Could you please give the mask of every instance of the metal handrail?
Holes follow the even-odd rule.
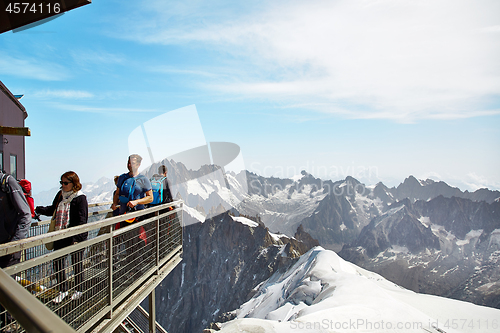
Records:
[[[131,311],[129,305],[141,302],[137,297],[143,297],[154,290],[155,286],[179,263],[182,250],[182,219],[183,201],[178,201],[119,216],[110,218],[9,243],[0,245],[0,256],[29,249],[89,231],[89,240],[54,251],[37,252],[32,256],[16,265],[5,268],[2,273],[13,276],[18,282],[23,284],[23,288],[12,278],[6,279],[18,288],[31,290],[32,294],[24,290],[31,298],[45,298],[45,305],[49,306],[69,324],[80,332],[92,331],[106,317],[112,320],[103,324],[107,331],[119,323],[119,318],[123,318],[127,311]],[[72,293],[78,293],[78,285],[85,295],[79,302],[68,302],[63,306],[56,307],[51,303],[60,291],[68,290],[54,281],[60,274],[71,276],[69,282]],[[117,230],[113,228],[116,224],[134,217],[143,217],[141,221],[126,226]],[[17,320],[15,312],[19,304],[9,309]],[[137,238],[144,241],[144,245],[137,247]],[[68,262],[59,269],[57,262]],[[8,298],[15,298],[17,294],[9,294]],[[6,299],[1,299],[1,303],[6,305]],[[142,231],[147,239],[141,239]],[[113,311],[117,313],[113,320]],[[27,328],[20,320],[22,327]]]
[[[31,223],[31,227],[43,226],[44,225],[50,224],[51,220],[52,219],[45,219],[47,220],[35,221]],[[102,215],[106,214],[112,211],[112,210],[108,208],[109,209],[101,210],[102,211],[89,212],[89,216]],[[88,204],[89,209],[90,208],[104,206],[113,204],[111,203],[113,202],[100,202],[102,203],[98,203]]]
[[[109,226],[111,226],[129,219],[140,217],[140,216],[157,212],[166,208],[178,205],[180,207],[179,211],[182,211],[183,201],[181,200],[137,211],[123,215],[121,215],[103,220],[61,230],[56,231],[49,233],[35,236],[4,244],[0,244],[0,256],[15,253],[25,249],[49,243],[93,230]]]

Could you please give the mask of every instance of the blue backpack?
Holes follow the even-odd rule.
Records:
[[[125,204],[134,199],[135,185],[136,181],[134,177],[130,177],[125,180],[122,184],[120,188],[120,194],[119,199],[121,203]]]
[[[150,179],[153,195],[153,201],[150,203],[153,205],[157,204],[161,204],[163,200],[163,184],[164,180],[168,177],[162,177],[158,179],[154,177]]]

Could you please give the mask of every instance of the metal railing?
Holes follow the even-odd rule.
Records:
[[[18,264],[3,270],[33,295],[33,302],[37,299],[71,327],[80,332],[101,331],[112,331],[134,309],[133,305],[137,306],[154,288],[180,261],[182,250],[182,200],[91,223],[50,233],[36,234],[40,231],[33,231],[33,236],[23,240],[0,245],[0,256],[21,251],[25,252],[25,260]],[[45,244],[77,235],[84,232],[89,232],[88,240],[53,251],[45,250]],[[12,330],[22,332],[27,323],[17,322],[7,311],[0,309],[0,331]],[[130,224],[125,221],[136,217],[136,222]],[[43,223],[33,226],[46,225]]]
[[[88,223],[94,222],[102,220],[112,213],[112,209],[98,210],[99,207],[106,206],[110,206],[113,202],[104,202],[100,203],[88,204],[89,210]],[[28,233],[27,237],[32,237],[47,234],[51,220],[50,220],[36,221],[32,223]],[[23,261],[46,254],[50,252],[44,245],[41,245],[29,248],[22,251],[22,261]],[[92,238],[96,236],[98,232],[97,230],[90,231],[89,237]]]

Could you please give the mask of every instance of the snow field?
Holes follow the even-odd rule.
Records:
[[[500,324],[500,310],[479,306],[469,303],[430,295],[418,294],[400,287],[376,274],[345,261],[333,252],[317,246],[301,257],[291,269],[282,275],[272,277],[258,288],[258,293],[236,311],[238,318],[223,325],[222,333],[243,332],[394,332],[430,332],[434,333],[471,332],[498,332]]]

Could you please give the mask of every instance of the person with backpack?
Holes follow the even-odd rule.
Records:
[[[153,201],[153,194],[151,184],[148,178],[138,172],[142,159],[141,155],[134,154],[129,156],[127,166],[129,172],[119,176],[117,183],[117,188],[114,194],[113,201],[111,208],[113,211],[119,208],[119,215],[121,215],[131,211],[141,210],[145,208],[145,206]]]
[[[150,206],[153,206],[168,203],[174,201],[171,192],[167,176],[168,169],[165,165],[161,165],[158,169],[158,174],[153,175],[150,181],[152,185],[154,199]],[[178,226],[174,224],[178,224],[177,213],[173,213],[166,217],[160,219],[160,237],[166,239],[170,239],[170,234],[173,229]],[[159,212],[160,215],[175,209],[174,205],[161,210]]]
[[[119,176],[117,183],[117,188],[113,197],[113,203],[111,207],[112,211],[119,209],[120,215],[135,211],[144,209],[146,205],[153,201],[153,196],[151,184],[148,178],[138,172],[142,159],[140,155],[134,154],[129,156],[127,166],[129,172]],[[133,274],[129,278],[133,279],[135,272],[140,271],[140,265],[138,253],[139,239],[143,239],[145,244],[147,243],[146,232],[142,226],[138,231],[135,229],[120,235],[117,240],[118,248],[125,247],[125,250],[114,254],[117,257],[113,260],[123,266],[119,271],[114,272],[113,279],[118,285],[122,284],[124,280],[127,280],[126,274]],[[138,221],[140,219],[134,218],[120,223],[119,227],[121,228]],[[120,256],[124,257],[124,260],[120,260]]]
[[[158,169],[158,173],[154,174],[150,180],[152,186],[153,196],[153,200],[150,206],[152,206],[172,202],[173,200],[172,195],[170,189],[169,182],[167,178],[167,174],[168,170],[165,165],[161,165]]]
[[[0,175],[0,243],[3,244],[10,242],[21,240],[26,238],[31,224],[31,215],[30,208],[21,188],[21,187],[15,178],[1,170]],[[20,326],[4,308],[0,304],[0,327],[4,327],[3,332],[13,332],[18,330]],[[18,252],[0,257],[0,268],[5,268],[20,263],[21,256],[21,252]]]
[[[85,194],[81,191],[82,185],[78,176],[74,171],[68,171],[62,175],[60,179],[61,189],[56,195],[51,206],[37,206],[35,211],[41,215],[52,216],[51,225],[50,229],[55,231],[86,224],[88,219],[88,203]],[[75,287],[71,296],[71,300],[79,299],[83,294],[84,286],[83,256],[85,248],[71,253],[71,259],[75,275]],[[65,270],[66,257],[60,257],[53,260],[53,268],[60,293],[53,301],[53,303],[61,303],[69,294]],[[53,249],[58,250],[87,240],[89,232],[85,232],[53,242]]]
[[[31,213],[30,208],[21,188],[16,179],[4,172],[0,172],[0,183],[1,187],[0,194],[0,243],[2,244],[23,239],[27,236],[31,223]],[[0,267],[5,268],[9,266],[14,265],[20,262],[21,252],[17,252],[12,254],[0,257]]]

